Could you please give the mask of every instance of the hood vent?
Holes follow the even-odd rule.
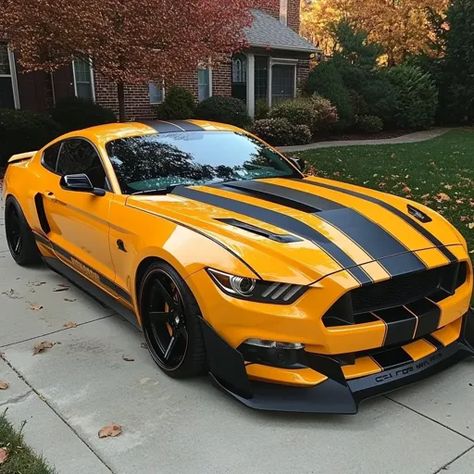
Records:
[[[229,218],[223,218],[219,219],[215,219],[225,224],[230,225],[237,228],[242,229],[257,235],[262,236],[274,241],[281,243],[290,243],[302,241],[302,239],[293,235],[289,234],[279,234],[273,233],[269,231],[255,226],[235,219]]]

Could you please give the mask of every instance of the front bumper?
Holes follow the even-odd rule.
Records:
[[[295,387],[249,380],[245,367],[245,363],[241,353],[230,346],[202,319],[202,327],[207,349],[210,373],[215,382],[225,391],[247,406],[256,409],[274,411],[351,414],[357,413],[360,401],[390,391],[438,372],[467,357],[474,355],[474,311],[470,310],[464,315],[460,337],[450,344],[439,348],[431,354],[418,360],[402,364],[375,374],[348,380],[344,376],[341,364],[338,360],[329,356],[312,356],[308,358],[308,366],[327,377],[324,381],[313,387]]]

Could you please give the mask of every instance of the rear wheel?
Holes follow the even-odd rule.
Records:
[[[12,196],[7,198],[5,209],[5,224],[7,241],[10,252],[12,256],[18,265],[25,266],[36,264],[40,262],[41,256],[38,249],[32,232],[18,203]]]
[[[205,348],[199,320],[200,314],[198,306],[191,292],[185,282],[171,266],[163,262],[155,262],[148,267],[141,281],[139,292],[140,304],[144,334],[151,355],[160,368],[169,375],[176,378],[183,378],[198,375],[204,372],[206,368],[206,361]]]

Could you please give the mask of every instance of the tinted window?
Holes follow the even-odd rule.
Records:
[[[192,131],[167,133],[120,139],[109,142],[106,147],[123,193],[130,193],[152,189],[158,189],[177,184],[206,184],[232,180],[242,180],[258,178],[300,176],[297,172],[277,153],[260,141],[242,133],[213,131]]]
[[[57,168],[58,173],[62,175],[85,173],[91,181],[94,187],[106,188],[106,175],[99,157],[93,146],[85,140],[77,139],[72,139],[64,142],[60,152]]]
[[[59,150],[61,146],[61,143],[56,143],[50,147],[45,150],[43,154],[43,159],[42,161],[44,166],[51,171],[56,172],[56,168],[58,155]]]

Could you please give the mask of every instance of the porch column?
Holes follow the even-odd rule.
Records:
[[[249,115],[253,118],[255,114],[255,59],[253,53],[246,53],[247,59],[247,108]]]

